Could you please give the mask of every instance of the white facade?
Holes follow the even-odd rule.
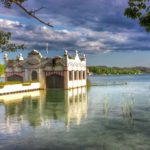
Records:
[[[44,89],[49,88],[59,88],[68,89],[86,86],[86,59],[84,54],[82,57],[78,57],[80,56],[76,50],[75,56],[69,56],[67,51],[64,52],[64,56],[62,57],[58,56],[53,58],[47,58],[42,56],[37,50],[34,50],[29,53],[27,58],[24,59],[22,55],[21,54],[14,60],[9,60],[7,54],[4,55],[5,65],[5,71],[6,81],[12,81],[16,80],[23,81],[27,81],[36,80],[40,82],[40,88]]]

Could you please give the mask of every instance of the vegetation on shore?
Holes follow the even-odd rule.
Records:
[[[102,75],[115,75],[119,74],[117,75],[124,74],[137,74],[146,73],[150,73],[150,69],[149,68],[141,67],[126,68],[114,67],[98,66],[90,66],[88,67],[89,73],[93,74]]]
[[[150,32],[150,2],[149,4],[150,0],[128,0],[128,6],[125,10],[124,15],[131,19],[138,21],[140,25],[141,26],[145,28],[147,32]]]
[[[1,77],[4,73],[4,65],[2,64],[0,64],[0,75]]]
[[[24,82],[20,81],[10,81],[4,82],[0,82],[0,85],[8,85],[19,84],[23,84],[23,85],[39,82],[35,80],[36,81],[22,81]]]
[[[8,81],[6,82],[0,82],[0,88],[2,88],[6,85],[11,85],[18,84],[22,84],[24,86],[28,86],[32,84],[33,83],[39,82],[37,81],[22,81],[24,82],[18,81]]]

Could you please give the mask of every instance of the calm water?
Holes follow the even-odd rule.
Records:
[[[93,86],[89,89],[82,88],[66,91],[57,90],[39,91],[0,97],[0,149],[22,150],[25,149],[54,149],[69,150],[73,149],[76,150],[80,149],[93,150],[150,150],[150,141],[149,143],[150,135],[150,75],[139,75],[137,76],[101,76],[89,77],[93,85],[96,84],[104,86]],[[125,83],[127,84],[118,85],[118,83]],[[114,82],[117,85],[113,85]]]

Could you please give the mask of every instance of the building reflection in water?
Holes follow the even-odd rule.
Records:
[[[79,125],[82,118],[82,117],[86,117],[87,113],[87,93],[86,88],[79,88],[77,89],[73,89],[66,92],[65,93],[65,106],[67,121],[67,126],[69,127],[71,122],[74,120],[76,120],[77,125]]]
[[[22,127],[20,126],[28,125],[34,127],[51,127],[51,122],[63,122],[67,128],[69,127],[71,123],[76,123],[78,126],[80,123],[82,118],[86,117],[87,111],[87,93],[86,88],[80,88],[76,89],[68,90],[64,91],[62,90],[58,90],[38,91],[25,93],[0,96],[1,106],[4,107],[4,118],[5,125],[3,126],[10,128],[15,124],[15,126],[17,130]]]

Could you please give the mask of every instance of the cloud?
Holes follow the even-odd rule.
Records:
[[[32,10],[42,7],[40,6],[44,6],[45,7],[41,11],[36,13],[36,15],[41,17],[45,20],[50,21],[52,21],[54,26],[56,26],[58,22],[62,22],[62,24],[66,25],[70,24],[76,26],[90,28],[97,31],[113,29],[116,28],[116,29],[123,28],[134,28],[135,24],[127,19],[123,15],[124,8],[127,6],[127,0],[120,0],[122,1],[116,0],[112,0],[114,1],[108,0],[88,0],[84,1],[78,0],[56,0],[58,1],[50,0],[38,0],[39,1],[33,0],[29,0],[23,5],[30,10]],[[13,7],[14,9],[9,9],[4,10],[4,8],[0,9],[0,14],[6,12],[7,15],[12,15],[31,18],[28,16],[22,11],[18,8],[14,6]],[[15,8],[16,11],[14,11]]]
[[[72,50],[76,49],[80,49],[84,51],[101,51],[106,50],[108,49],[107,44],[104,44],[109,41],[117,43],[125,43],[128,38],[128,36],[124,34],[120,33],[116,33],[101,31],[103,32],[94,31],[90,29],[86,28],[77,28],[74,30],[61,29],[57,30],[49,29],[48,27],[44,26],[33,26],[22,24],[20,22],[1,19],[0,21],[3,29],[10,31],[14,33],[13,36],[14,42],[20,43],[18,42],[25,43],[29,48],[33,48],[35,47],[39,49],[44,48],[46,43],[50,43],[51,48],[53,49],[60,50],[65,48]],[[21,26],[21,31],[20,29]]]
[[[0,27],[3,28],[11,28],[12,29],[16,28],[25,27],[25,24],[20,23],[19,21],[15,21],[3,19],[0,19]]]
[[[29,0],[23,5],[30,10],[39,8],[39,7],[43,6],[46,8],[35,14],[38,16],[47,21],[51,21],[54,26],[53,29],[44,26],[32,18],[29,23],[27,22],[29,17],[19,9],[14,6],[12,7],[16,9],[4,9],[1,5],[0,9],[0,13],[4,15],[3,19],[0,19],[0,28],[4,29],[4,30],[13,32],[13,40],[18,43],[24,43],[29,49],[36,48],[40,50],[45,48],[46,43],[49,43],[51,49],[58,50],[65,50],[63,49],[73,50],[78,49],[82,51],[89,52],[106,52],[114,50],[150,50],[149,36],[142,28],[138,27],[138,23],[136,21],[132,21],[123,16],[123,12],[127,4],[127,0],[113,0],[115,1],[107,0],[88,0],[84,1],[78,0],[59,0],[55,1],[51,0],[45,0],[43,4],[43,0]],[[13,19],[9,19],[11,15]]]

